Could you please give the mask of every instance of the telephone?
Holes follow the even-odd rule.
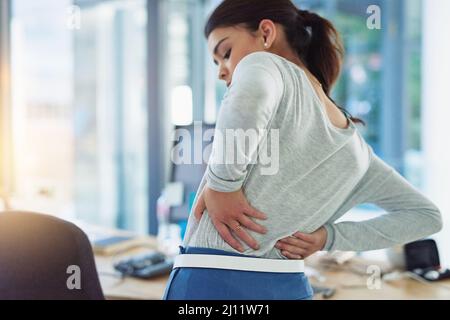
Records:
[[[167,257],[163,253],[156,251],[151,251],[146,253],[135,256],[122,260],[115,264],[114,263],[114,268],[118,271],[124,276],[129,276],[138,278],[145,279],[151,278],[170,273],[173,267],[173,259]]]

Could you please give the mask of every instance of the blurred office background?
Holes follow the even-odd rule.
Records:
[[[0,206],[50,213],[68,219],[79,219],[94,224],[152,234],[157,233],[156,203],[162,189],[169,181],[177,179],[169,159],[172,129],[176,126],[190,126],[196,120],[213,126],[226,86],[217,80],[217,71],[207,51],[202,29],[207,16],[220,0],[0,0],[0,198]],[[297,0],[299,7],[316,11],[333,21],[342,35],[346,49],[345,67],[333,95],[337,101],[354,115],[365,120],[369,126],[359,128],[377,153],[438,205],[444,216],[445,229],[436,236],[444,263],[450,264],[450,91],[450,39],[447,34],[450,29],[450,1],[444,0]],[[384,213],[373,206],[363,205],[350,212],[346,219],[366,219]],[[381,7],[381,29],[370,30],[366,24],[370,4]],[[174,222],[184,222],[190,211],[185,207],[173,217]]]

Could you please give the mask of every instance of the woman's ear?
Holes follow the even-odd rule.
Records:
[[[268,19],[265,19],[260,22],[259,31],[261,35],[263,41],[263,45],[265,49],[269,49],[273,44],[276,38],[277,34],[276,26],[275,25],[273,21]]]

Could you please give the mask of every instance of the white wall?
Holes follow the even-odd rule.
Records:
[[[443,267],[444,266],[450,267],[450,17],[450,0],[424,0],[423,5],[424,22],[423,27],[423,95],[422,115],[423,149],[425,157],[425,191],[427,195],[441,210],[444,221],[444,230],[434,237],[438,242]]]

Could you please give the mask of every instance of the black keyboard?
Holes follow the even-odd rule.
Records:
[[[115,269],[125,276],[129,276],[139,278],[146,279],[163,275],[170,273],[173,267],[173,259],[167,258],[163,253],[154,251],[136,256],[120,261],[113,265]]]

